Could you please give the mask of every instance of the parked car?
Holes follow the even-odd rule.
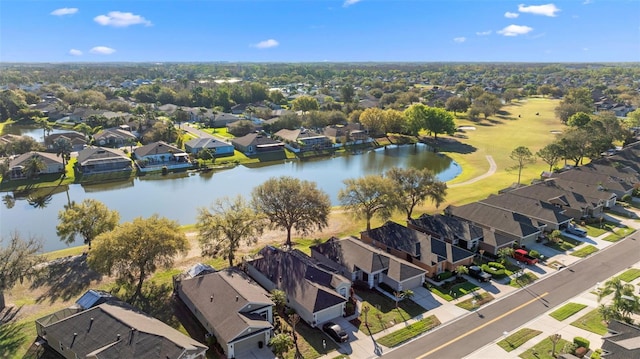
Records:
[[[478,280],[482,282],[489,282],[492,278],[491,274],[488,273],[484,271],[478,266],[470,266],[468,269],[469,275]]]
[[[574,225],[569,225],[566,230],[568,233],[581,237],[586,237],[587,235],[587,231],[581,228]]]
[[[522,249],[518,249],[514,251],[513,256],[517,261],[526,263],[527,264],[532,265],[538,263],[538,259],[529,255],[529,254],[526,250]]]
[[[343,343],[348,341],[348,334],[337,324],[333,322],[326,322],[322,327],[323,331],[325,332],[335,340],[335,341],[339,343]]]

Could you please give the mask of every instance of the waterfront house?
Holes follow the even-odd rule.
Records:
[[[192,167],[187,153],[180,149],[163,141],[159,141],[136,148],[133,152],[135,162],[141,172],[155,171],[160,170],[165,166],[168,170],[179,169],[184,169]]]
[[[115,149],[99,147],[87,147],[78,153],[76,166],[81,173],[86,174],[123,171],[132,171],[132,161],[123,151]]]

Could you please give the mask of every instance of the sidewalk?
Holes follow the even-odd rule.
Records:
[[[375,358],[390,350],[376,343],[377,339],[394,332],[425,317],[435,315],[442,324],[435,329],[472,315],[476,314],[456,306],[456,304],[472,297],[471,293],[449,302],[421,287],[413,289],[415,296],[411,299],[428,310],[421,315],[411,319],[406,322],[399,323],[371,336],[352,325],[349,321],[359,315],[360,310],[358,301],[358,310],[354,316],[347,318],[340,318],[336,320],[350,335],[350,342],[340,345],[338,353],[332,352],[320,358],[327,359],[334,358],[340,354],[348,355],[352,359],[366,359]],[[598,306],[597,297],[588,290],[571,301],[586,304],[587,307],[561,323],[547,315],[537,318],[525,326],[529,328],[541,330],[541,334],[515,350],[508,353],[494,343],[505,338],[499,338],[493,343],[473,353],[468,359],[501,358],[514,358],[551,334],[558,333],[564,338],[572,339],[576,336],[581,336],[588,339],[594,348],[600,347],[602,343],[601,336],[570,325],[575,320]],[[587,245],[592,245],[601,250],[615,243],[602,240],[611,233],[607,232],[596,238],[583,238],[564,233],[571,238],[585,242],[566,252],[561,253],[543,244],[537,243],[529,247],[544,255],[544,262],[533,266],[526,266],[523,271],[534,273],[539,279],[583,259],[569,254]],[[478,283],[475,279],[465,276],[468,280],[476,284],[483,290],[489,293],[495,298],[489,305],[496,303],[501,299],[519,289],[493,280],[488,283]],[[640,223],[632,219],[613,217],[605,215],[607,221],[618,222],[634,229],[640,228]],[[635,266],[640,268],[640,262]],[[553,312],[557,307],[548,311]]]

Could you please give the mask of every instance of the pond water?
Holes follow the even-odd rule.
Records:
[[[254,166],[239,166],[229,169],[205,173],[197,172],[186,172],[167,175],[146,175],[129,181],[90,185],[74,184],[57,188],[43,189],[30,193],[2,192],[3,202],[0,206],[0,228],[3,238],[17,229],[23,236],[33,235],[43,238],[45,250],[50,251],[66,247],[55,234],[58,212],[70,201],[80,202],[87,198],[94,198],[120,213],[121,221],[129,221],[136,217],[147,217],[155,213],[177,221],[181,224],[195,223],[198,208],[208,206],[217,199],[226,196],[244,195],[248,198],[252,189],[271,177],[290,176],[305,180],[313,181],[330,196],[332,204],[338,205],[337,194],[343,186],[343,180],[370,174],[379,174],[395,166],[400,167],[429,168],[443,181],[451,180],[461,172],[461,168],[449,158],[433,152],[425,144],[391,146],[361,153],[309,160],[289,160]]]

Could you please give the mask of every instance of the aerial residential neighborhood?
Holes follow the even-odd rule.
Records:
[[[7,1],[0,3],[0,290],[0,358],[59,359],[301,359],[441,358],[450,359],[640,359],[640,50],[637,34],[639,2],[618,0],[533,3],[506,1],[403,1],[335,0],[313,1],[63,2]]]

